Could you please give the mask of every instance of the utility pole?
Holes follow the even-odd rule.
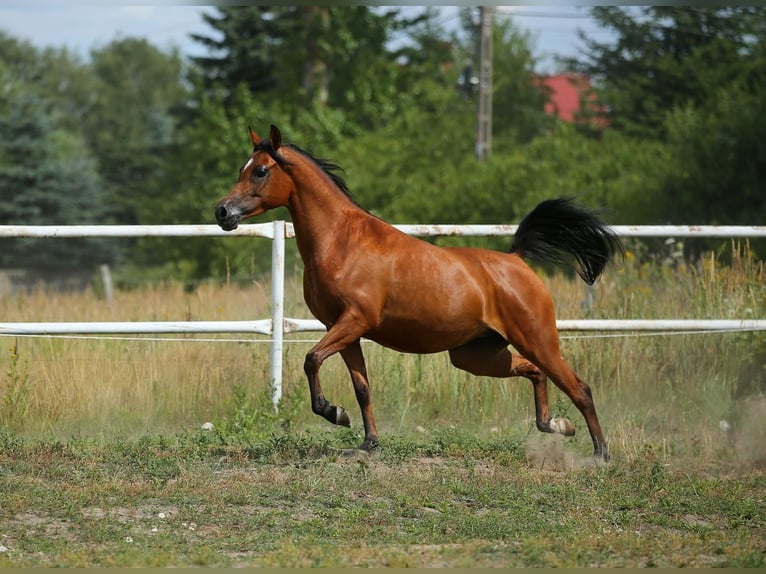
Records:
[[[493,7],[489,6],[480,6],[480,15],[479,85],[478,102],[476,153],[480,162],[484,162],[490,155],[492,144],[492,69],[493,65],[492,60],[493,56],[492,47]]]

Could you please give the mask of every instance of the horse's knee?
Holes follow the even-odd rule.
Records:
[[[321,361],[319,357],[316,353],[310,352],[306,356],[304,362],[304,372],[309,376],[317,372],[321,365]]]

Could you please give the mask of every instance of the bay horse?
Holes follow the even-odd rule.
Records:
[[[475,375],[505,378],[521,375],[533,384],[537,428],[543,432],[573,436],[576,428],[568,419],[550,417],[547,392],[548,377],[569,397],[585,419],[597,459],[610,459],[589,386],[583,382],[561,356],[552,298],[546,286],[525,260],[566,264],[569,256],[582,279],[592,285],[614,254],[624,250],[616,234],[591,211],[578,206],[568,197],[543,201],[521,220],[508,253],[478,248],[440,247],[406,234],[354,203],[335,163],[313,157],[295,145],[283,144],[280,130],[272,124],[268,138],[261,138],[249,127],[254,152],[240,169],[237,183],[215,208],[216,223],[224,230],[234,230],[242,220],[285,205],[292,217],[297,245],[304,264],[303,288],[305,301],[313,315],[326,326],[327,332],[305,357],[304,370],[308,380],[312,411],[337,425],[351,426],[347,411],[325,399],[319,380],[319,369],[327,358],[339,352],[349,371],[364,425],[364,439],[358,448],[369,453],[379,446],[368,377],[360,342],[363,337],[397,351],[421,354],[447,351],[453,365]]]

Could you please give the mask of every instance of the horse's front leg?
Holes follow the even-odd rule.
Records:
[[[341,353],[350,374],[362,416],[365,434],[365,438],[358,448],[364,451],[370,452],[379,446],[377,431],[370,396],[370,390],[364,358],[359,340],[345,349]]]
[[[356,320],[350,315],[346,314],[333,325],[324,336],[309,352],[306,356],[304,364],[304,370],[307,376],[310,393],[312,410],[315,414],[322,416],[331,423],[343,426],[350,427],[350,420],[346,410],[342,407],[331,403],[324,398],[319,379],[319,370],[324,361],[329,357],[356,342],[357,346],[361,335],[358,331],[359,327]]]

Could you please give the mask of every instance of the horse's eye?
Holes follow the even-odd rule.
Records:
[[[255,178],[263,178],[267,175],[268,171],[267,167],[262,165],[258,165],[253,169],[252,174]]]

